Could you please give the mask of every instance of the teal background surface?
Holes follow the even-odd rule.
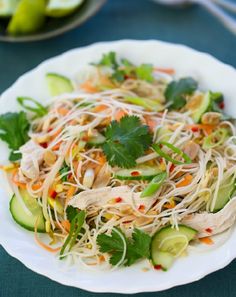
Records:
[[[179,8],[169,8],[158,5],[148,0],[110,0],[97,15],[79,28],[56,38],[46,41],[23,44],[14,44],[0,43],[0,93],[9,86],[21,75],[46,59],[59,54],[69,49],[86,45],[99,41],[107,41],[127,38],[138,39],[156,39],[185,44],[199,50],[207,52],[224,62],[236,66],[236,37],[229,32],[212,16],[199,6],[190,6],[183,9]],[[81,290],[60,285],[27,269],[17,260],[10,257],[0,246],[0,297],[57,297],[61,296],[70,297],[76,296],[91,297],[96,294],[87,292]],[[206,277],[198,282],[174,288],[163,292],[153,293],[141,293],[140,296],[174,297],[236,297],[236,260],[227,267]],[[106,294],[106,296],[114,296],[119,294]],[[152,281],[158,282],[158,278]]]

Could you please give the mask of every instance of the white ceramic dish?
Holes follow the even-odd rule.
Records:
[[[0,181],[0,215],[1,219],[0,230],[0,243],[10,255],[18,259],[30,269],[62,284],[76,287],[95,292],[108,292],[131,293],[150,291],[160,291],[171,287],[196,281],[210,273],[224,267],[236,257],[236,230],[233,231],[229,239],[219,248],[203,253],[190,252],[189,256],[178,260],[168,272],[162,272],[151,270],[143,273],[142,268],[147,266],[147,262],[143,262],[128,268],[124,268],[111,272],[100,272],[88,271],[81,267],[72,266],[67,268],[65,262],[59,261],[56,257],[37,246],[33,238],[33,234],[21,228],[14,223],[9,212],[9,195],[2,191],[5,182],[1,176]],[[133,41],[127,40],[118,42],[100,43],[86,47],[72,50],[64,54],[46,61],[33,70],[20,77],[1,97],[0,108],[1,113],[17,110],[16,97],[22,95],[30,96],[42,101],[49,99],[44,79],[45,72],[57,72],[73,78],[82,66],[99,59],[102,53],[112,50],[136,63],[152,63],[161,67],[172,67],[176,69],[178,76],[193,76],[199,81],[201,87],[223,92],[226,100],[226,111],[236,117],[236,109],[234,102],[236,91],[236,73],[235,69],[220,62],[207,54],[201,53],[181,45],[177,45],[156,41]],[[0,143],[0,164],[7,161],[8,154],[6,145]]]

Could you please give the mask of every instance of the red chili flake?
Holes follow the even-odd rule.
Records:
[[[44,148],[47,148],[48,146],[49,145],[45,142],[46,143],[40,143],[40,146]]]
[[[124,79],[127,79],[132,78],[130,76],[125,74],[124,77]]]
[[[54,199],[56,198],[57,194],[57,192],[53,190],[50,192],[50,197]]]
[[[50,127],[48,130],[48,132],[51,132],[53,129]]]
[[[121,197],[117,197],[116,199],[115,197],[115,202],[118,203],[122,202],[122,198]]]
[[[163,270],[162,265],[158,265],[160,264],[156,265],[155,264],[154,269],[158,270],[162,270],[162,268]]]
[[[145,209],[145,205],[141,204],[140,204],[138,208],[138,210],[144,210]]]
[[[83,141],[88,142],[89,141],[89,137],[87,136],[83,136],[82,139]]]
[[[191,128],[192,132],[198,132],[199,130],[199,128],[197,127],[193,127]]]
[[[172,172],[174,171],[172,170],[174,170],[176,166],[175,166],[173,163],[170,167],[169,171]]]
[[[131,171],[131,176],[139,176],[140,174],[140,172],[138,171],[133,171],[132,173]]]
[[[219,103],[219,107],[222,109],[224,109],[225,105],[223,101]]]
[[[212,233],[213,230],[210,228],[208,228],[204,230],[207,231],[205,232]]]
[[[67,178],[68,178],[69,181],[73,176],[72,173],[69,173]]]

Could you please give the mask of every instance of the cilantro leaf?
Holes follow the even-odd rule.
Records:
[[[196,81],[190,77],[186,77],[188,78],[183,78],[177,81],[173,81],[169,84],[168,85],[165,92],[165,97],[167,101],[171,103],[170,107],[168,108],[173,109],[179,109],[183,107],[186,103],[186,101],[185,96],[191,94],[196,90],[198,85]]]
[[[210,92],[210,97],[211,103],[209,109],[208,107],[208,111],[217,112],[221,114],[221,120],[233,120],[233,118],[225,113],[219,106],[220,103],[224,102],[224,98],[222,93],[218,92]]]
[[[119,251],[122,252],[124,248],[124,244],[122,239],[120,235],[118,234],[120,234],[125,238],[121,230],[119,229],[115,229],[117,230],[116,232],[113,228],[111,235],[103,234],[98,235],[97,240],[97,244],[101,247],[99,248],[100,252],[104,253],[106,252],[111,253],[115,251]]]
[[[73,206],[69,205],[66,209],[66,216],[69,221],[72,222],[72,220],[76,217],[78,213],[78,209],[74,208]]]
[[[137,116],[125,116],[119,121],[121,122],[113,121],[111,122],[110,126],[108,126],[105,132],[106,140],[102,147],[110,165],[114,166],[118,166],[124,168],[130,168],[136,165],[136,159],[142,155],[143,155],[145,150],[151,145],[152,141],[152,136],[149,131],[148,126],[142,124],[140,120]]]
[[[113,80],[119,83],[123,82],[127,77],[138,78],[149,82],[153,82],[154,78],[152,74],[153,70],[153,66],[150,64],[141,64],[140,66],[136,66],[129,61],[130,60],[124,59],[124,58],[119,61],[117,60],[116,53],[112,51],[105,54],[103,54],[102,58],[99,63],[93,65],[109,67],[113,70],[113,72],[110,77]]]
[[[126,256],[127,260],[125,264],[126,266],[130,266],[131,265],[139,259],[142,258],[149,258],[150,256],[150,250],[151,238],[149,235],[138,229],[134,229],[134,231],[132,235],[132,240],[133,240],[132,244],[129,244],[127,250],[127,254]]]
[[[101,61],[96,65],[101,66],[106,66],[111,68],[116,69],[118,68],[118,64],[116,58],[116,53],[112,51],[106,54],[103,54]]]
[[[107,253],[111,254],[110,261],[110,265],[116,265],[122,258],[124,250],[124,244],[123,240],[125,240],[126,244],[126,253],[124,261],[124,266],[130,266],[138,260],[142,258],[150,258],[150,251],[151,237],[147,234],[140,230],[135,229],[130,240],[124,235],[120,229],[116,228],[116,232],[113,228],[111,235],[103,234],[98,235],[97,239],[97,243],[99,247],[100,252]],[[123,239],[122,241],[121,235]]]
[[[29,138],[28,133],[30,126],[30,125],[26,117],[26,116],[25,112],[15,113],[14,113],[9,112],[4,114],[0,115],[0,139],[8,144],[8,146],[12,151],[10,154],[9,158],[11,161],[15,161],[21,158],[21,154],[19,153],[14,153],[14,151],[19,149],[21,146],[27,142]]]
[[[154,79],[152,74],[153,70],[153,66],[150,64],[141,64],[140,66],[136,67],[136,72],[137,78],[150,82],[153,82]]]

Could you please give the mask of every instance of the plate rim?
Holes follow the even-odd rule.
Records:
[[[228,252],[224,259],[214,264],[214,266],[207,267],[204,271],[200,271],[194,275],[190,274],[188,277],[181,281],[176,282],[172,281],[167,285],[156,287],[154,284],[153,287],[143,287],[143,289],[127,288],[114,289],[110,288],[106,288],[106,286],[94,287],[89,287],[83,283],[78,286],[72,283],[74,282],[63,281],[63,278],[55,280],[50,273],[46,273],[39,267],[37,270],[28,263],[25,263],[17,253],[11,246],[7,244],[7,241],[0,237],[0,243],[6,252],[18,260],[26,267],[32,271],[64,285],[79,288],[87,291],[103,293],[107,292],[118,293],[130,294],[142,292],[152,292],[161,291],[177,286],[189,283],[194,282],[202,278],[211,273],[223,268],[236,258],[236,249],[235,251],[231,245],[230,252]],[[123,40],[104,42],[93,43],[93,44],[86,46],[72,49],[65,52],[54,57],[45,60],[31,70],[26,72],[22,75],[9,87],[1,94],[0,98],[7,95],[15,85],[26,77],[30,75],[35,72],[46,64],[50,62],[50,63],[62,58],[65,56],[73,54],[75,52],[85,51],[93,47],[111,45],[113,44],[115,48],[118,44],[133,43],[157,43],[162,45],[180,48],[201,56],[204,56],[220,66],[226,68],[236,74],[236,69],[232,66],[224,63],[207,53],[195,50],[185,45],[161,41],[152,39],[146,40],[124,39]]]

